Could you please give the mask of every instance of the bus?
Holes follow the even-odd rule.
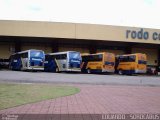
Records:
[[[116,59],[117,68],[116,69],[119,74],[133,74],[142,73],[146,73],[147,69],[147,58],[146,54],[140,53],[136,53],[134,54],[118,55]]]
[[[10,56],[10,61],[9,68],[12,70],[44,70],[44,64],[45,56],[44,51],[40,50],[30,49],[32,50],[28,50],[15,53]]]
[[[90,54],[86,55],[82,55],[82,61],[81,70],[82,72],[91,73],[95,73],[108,72],[112,73],[116,70],[114,69],[115,63],[115,55],[113,53],[103,52],[102,53]]]
[[[73,51],[67,51],[63,52],[51,53],[45,55],[45,59],[44,70],[47,72],[70,72],[68,71],[73,72],[79,72],[81,71],[80,67],[82,59],[80,53],[81,52]]]

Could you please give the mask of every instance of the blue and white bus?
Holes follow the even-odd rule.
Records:
[[[44,70],[44,64],[45,56],[44,51],[40,50],[36,50],[32,49],[30,50],[29,50],[18,52],[10,56],[10,64],[9,66],[11,70]]]
[[[81,70],[80,66],[82,61],[82,59],[80,53],[81,52],[71,51],[65,51],[67,52],[62,52],[52,53],[46,54],[45,57],[44,70],[47,72],[65,72],[69,71],[80,72]]]

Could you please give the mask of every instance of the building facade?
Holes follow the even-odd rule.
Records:
[[[0,20],[0,58],[8,58],[12,53],[24,50],[31,49],[40,49],[45,51],[45,53],[73,50],[78,51],[82,53],[93,53],[106,51],[114,53],[117,55],[122,54],[139,53],[139,52],[147,54],[148,66],[156,67],[160,65],[160,30],[158,29],[137,28],[135,27],[111,26],[109,25],[83,24],[77,23],[67,23],[49,22],[27,21],[14,21]]]

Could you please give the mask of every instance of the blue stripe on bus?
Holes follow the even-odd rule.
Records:
[[[114,66],[114,62],[110,62],[106,61],[105,64],[105,65],[109,65]]]
[[[138,60],[138,64],[146,64],[147,62],[143,60]]]

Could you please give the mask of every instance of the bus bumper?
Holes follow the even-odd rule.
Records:
[[[146,73],[146,70],[137,70],[139,69],[135,70],[135,73]]]
[[[44,71],[44,68],[32,67],[34,68],[29,67],[31,68],[28,68],[28,70],[33,70]]]
[[[103,73],[101,72],[106,73],[114,73],[115,70],[111,70],[101,69],[91,69],[91,72],[94,73]]]
[[[74,72],[81,72],[81,69],[67,69],[67,71]]]
[[[102,69],[102,72],[114,73],[116,71],[114,69],[108,70]]]
[[[142,74],[147,72],[144,70],[123,70],[123,74]]]

